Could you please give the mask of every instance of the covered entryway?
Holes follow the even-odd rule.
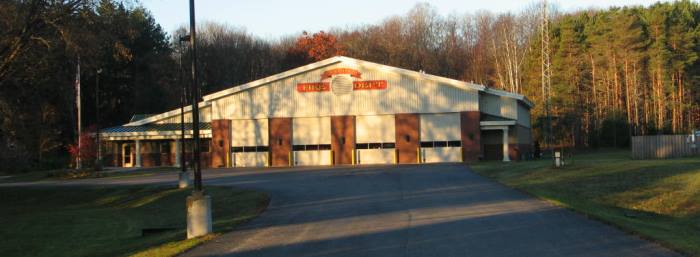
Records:
[[[420,157],[422,163],[462,162],[461,133],[460,113],[445,113],[443,114],[422,114],[420,117],[420,136],[421,140],[420,147],[421,152]]]
[[[322,165],[332,165],[331,142],[331,124],[330,117],[310,117],[308,118],[294,118],[292,122],[293,124],[292,136],[293,148],[292,146],[294,164],[299,166]]]
[[[263,167],[269,164],[269,147],[268,119],[247,119],[245,120],[232,120],[231,153],[231,164],[235,167]]]
[[[395,140],[395,119],[394,115],[374,115],[370,116],[356,116],[356,159],[358,164],[391,164],[396,162]]]
[[[511,162],[509,150],[509,127],[515,125],[515,121],[482,121],[480,122],[482,133],[482,138],[484,159],[489,160],[501,160],[504,162]]]

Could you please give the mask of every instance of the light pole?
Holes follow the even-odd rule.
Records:
[[[210,196],[205,195],[202,189],[201,167],[200,158],[199,117],[199,110],[198,108],[199,98],[197,66],[195,15],[195,9],[194,0],[189,0],[190,14],[190,39],[192,70],[192,92],[192,106],[191,110],[192,116],[192,124],[194,147],[193,151],[194,189],[192,195],[187,198],[187,237],[192,238],[205,235],[212,232],[211,206],[211,200]]]
[[[179,78],[178,82],[181,84],[181,88],[180,123],[181,136],[180,143],[180,163],[181,171],[179,175],[179,188],[185,188],[189,187],[190,182],[189,177],[187,170],[185,158],[186,154],[185,147],[185,137],[184,114],[184,107],[187,103],[186,90],[186,83],[183,83],[184,75],[183,77],[182,58],[183,53],[184,55],[184,50],[182,46],[182,41],[189,41],[190,39],[189,35],[179,37],[178,43],[180,51],[179,56]]]
[[[99,116],[100,118],[99,109],[99,81],[100,75],[102,72],[102,68],[98,69],[97,68],[96,79],[95,102],[95,111],[96,117],[95,115],[96,121],[95,119],[96,129],[96,146],[97,156],[95,162],[95,170],[100,171],[102,167],[101,152],[101,143],[100,139],[101,135],[100,133]]]

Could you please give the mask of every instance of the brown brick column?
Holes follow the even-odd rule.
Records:
[[[227,167],[227,157],[230,152],[231,138],[231,120],[227,119],[221,119],[217,120],[211,120],[212,138],[210,148],[211,153],[210,158],[211,167],[217,168],[218,167]]]
[[[355,116],[333,116],[331,119],[331,133],[332,137],[331,142],[331,148],[334,154],[334,164],[352,164],[352,152],[355,146]]]
[[[480,125],[480,112],[476,111],[470,111],[466,112],[460,112],[461,134],[462,148],[463,156],[463,160],[466,162],[478,160],[479,156],[481,156],[481,144],[480,140],[481,136]]]
[[[159,154],[157,153],[142,153],[141,156],[141,163],[142,161],[141,167],[157,167],[158,165],[156,158],[159,158]]]
[[[420,143],[420,125],[419,114],[396,114],[395,119],[396,141],[397,159],[399,163],[417,163],[418,158],[417,153]]]
[[[292,118],[270,118],[268,126],[269,128],[269,146],[271,162],[271,166],[289,166],[289,154],[292,150]]]

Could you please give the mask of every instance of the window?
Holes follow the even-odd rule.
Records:
[[[395,148],[395,143],[382,143],[382,148],[387,149],[391,149]]]
[[[268,146],[238,146],[234,147],[231,147],[231,152],[235,153],[248,152],[267,152],[269,148]]]
[[[356,144],[356,149],[391,149],[395,148],[395,143],[390,143],[386,142],[386,143],[375,142],[373,143],[362,143]]]
[[[331,149],[331,145],[329,144],[314,144],[312,145],[293,145],[292,149],[294,150],[292,151],[308,151],[325,150],[329,150]]]
[[[423,141],[420,143],[420,147],[423,148],[443,147],[461,147],[461,141],[456,140],[454,141]]]
[[[435,142],[434,143],[434,147],[445,147],[447,146],[447,142],[445,141],[437,141]]]

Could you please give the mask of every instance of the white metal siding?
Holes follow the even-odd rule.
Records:
[[[517,139],[517,143],[520,144],[532,144],[532,140],[531,129],[527,127],[521,126],[516,126]]]
[[[293,119],[293,129],[292,133],[294,145],[331,144],[331,128],[330,117],[315,117],[311,118],[297,118]]]
[[[389,164],[395,162],[395,153],[396,153],[395,149],[359,149],[356,154],[359,164]]]
[[[213,100],[213,118],[234,119],[278,117],[306,117],[340,115],[364,115],[375,114],[420,113],[474,111],[478,110],[479,95],[477,89],[464,89],[422,78],[418,76],[405,75],[372,67],[357,66],[353,64],[340,63],[300,74],[228,96]],[[296,92],[297,83],[319,82],[324,71],[340,67],[355,69],[361,71],[361,80],[385,80],[389,83],[385,90],[357,90],[345,95],[337,95],[330,91],[324,92]]]
[[[522,126],[529,128],[531,127],[530,112],[530,110],[524,106],[523,105],[523,104],[518,103],[517,106],[517,123]]]
[[[302,166],[323,165],[331,165],[331,150],[321,150],[319,151],[294,151],[294,161],[296,166]]]
[[[461,147],[435,147],[433,148],[421,148],[421,157],[423,163],[431,163],[452,162],[461,162]]]
[[[479,103],[479,110],[484,113],[488,114],[502,117],[515,120],[517,119],[517,100],[509,97],[494,95],[486,93],[480,94]]]
[[[232,146],[268,146],[268,119],[249,119],[247,120],[232,120],[232,142]]]
[[[395,119],[394,115],[373,115],[369,116],[356,116],[356,143],[370,143],[395,142]]]
[[[232,153],[232,162],[234,167],[262,167],[267,166],[268,160],[268,152],[241,152],[237,153]]]
[[[420,131],[421,141],[448,141],[461,140],[460,117],[459,113],[445,113],[443,114],[422,114],[420,117]]]

